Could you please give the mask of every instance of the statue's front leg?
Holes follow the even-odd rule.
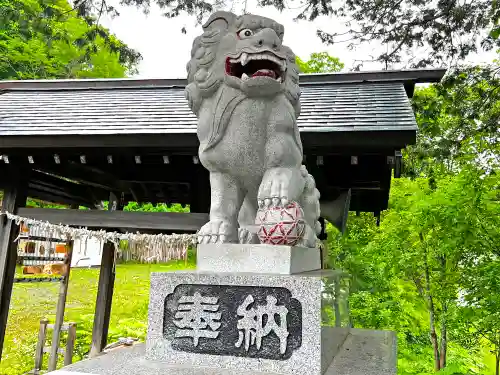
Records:
[[[298,201],[300,198],[305,184],[305,180],[301,172],[300,168],[294,167],[275,167],[267,170],[264,175],[258,193],[258,201],[259,207],[279,206],[283,206],[287,204],[291,201]]]
[[[290,201],[296,201],[303,210],[305,222],[305,229],[303,236],[297,244],[306,247],[316,247],[317,235],[320,229],[318,220],[319,214],[319,192],[316,188],[314,180],[308,173],[303,165],[301,168],[273,168],[268,170],[264,176],[259,191],[258,200],[260,208],[275,207],[285,207]]]
[[[198,233],[198,243],[238,243],[238,214],[244,198],[244,191],[235,178],[225,173],[215,172],[210,173],[211,196],[210,221],[203,226]]]

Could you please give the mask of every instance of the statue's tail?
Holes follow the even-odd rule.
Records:
[[[309,174],[305,166],[301,165],[301,173],[305,180],[305,184],[300,203],[303,210],[306,222],[312,231],[312,233],[306,233],[306,241],[311,245],[315,246],[316,244],[317,237],[321,232],[321,225],[319,221],[320,213],[320,193],[316,187],[315,181],[312,175]]]

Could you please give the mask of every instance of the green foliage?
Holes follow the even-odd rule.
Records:
[[[497,276],[500,272],[499,257],[499,200],[500,139],[497,134],[500,121],[500,93],[499,66],[497,61],[488,66],[462,67],[451,69],[441,83],[416,91],[412,102],[419,127],[416,145],[408,147],[404,153],[404,175],[422,181],[422,192],[427,187],[427,193],[416,194],[411,190],[404,193],[415,196],[413,206],[420,205],[420,214],[413,217],[427,233],[421,242],[428,244],[430,259],[431,293],[435,298],[437,319],[445,320],[439,325],[448,327],[449,344],[464,351],[462,356],[449,352],[448,365],[443,372],[462,374],[457,368],[466,368],[475,373],[494,373],[495,365],[500,360],[499,307],[498,294],[490,291],[500,289]],[[485,360],[473,365],[464,365],[464,360],[474,355]],[[422,229],[414,226],[408,232],[408,237],[415,245],[415,230]],[[413,252],[418,260],[422,254],[418,250]],[[406,198],[402,195],[397,201],[404,202]],[[409,223],[399,218],[404,226]]]
[[[498,239],[492,244],[495,248],[494,254],[487,254],[474,262],[471,267],[472,271],[464,276],[464,303],[460,308],[464,329],[467,329],[472,338],[483,342],[486,347],[491,349],[492,354],[495,356],[496,361],[500,361],[500,292],[500,280],[499,276],[500,268],[500,252],[498,246]]]
[[[427,175],[431,177],[443,173],[454,173],[463,166],[472,165],[479,166],[488,171],[500,168],[500,140],[498,136],[498,126],[500,118],[500,69],[497,65],[480,67],[467,67],[451,70],[442,82],[424,89],[416,90],[413,100],[413,106],[419,127],[418,137],[416,145],[408,147],[405,153],[405,175],[412,177]]]
[[[50,208],[61,209],[65,209],[69,208],[68,206],[57,204],[50,203],[34,199],[27,199],[26,206],[26,207],[31,208]]]
[[[130,202],[124,207],[124,211],[134,211],[157,212],[189,212],[189,206],[184,206],[184,207],[180,204],[158,204],[154,205],[151,203],[144,203]]]
[[[33,369],[34,357],[40,319],[47,317],[52,323],[54,319],[59,286],[57,283],[34,284],[15,284],[13,292],[4,349],[0,369],[0,375],[19,375],[24,374]],[[150,272],[166,272],[185,268],[184,261],[165,264],[143,265],[131,264],[117,265],[111,321],[108,336],[108,343],[116,342],[121,337],[133,337],[144,340],[146,336],[147,315],[149,296]],[[88,269],[72,268],[66,307],[65,321],[77,322],[77,336],[73,360],[77,361],[88,357],[90,348],[99,273],[99,269]],[[190,261],[187,268],[193,268],[194,262]],[[43,362],[47,365],[47,353]],[[63,366],[60,358],[59,367]],[[64,345],[65,336],[61,338]]]
[[[500,47],[498,24],[500,17],[500,6],[498,1],[482,0],[470,2],[459,2],[451,0],[444,0],[436,3],[408,0],[383,0],[379,1],[361,0],[339,4],[314,2],[298,17],[311,20],[322,14],[335,15],[345,21],[348,32],[336,33],[320,30],[318,34],[324,43],[333,44],[348,40],[350,47],[368,44],[374,40],[387,47],[386,51],[368,61],[375,60],[387,65],[405,62],[413,67],[442,66],[452,62],[462,61],[469,55],[482,50],[487,51]],[[356,20],[355,24],[350,20]],[[456,43],[457,38],[460,42]]]
[[[344,64],[340,60],[339,58],[331,56],[326,52],[321,52],[317,53],[311,53],[309,60],[305,61],[296,56],[296,62],[302,74],[303,73],[319,73],[340,72],[344,68]]]
[[[130,49],[91,18],[78,17],[66,0],[0,0],[0,79],[74,78],[106,78],[123,77],[128,73],[134,72],[136,65],[141,58],[140,54]]]
[[[450,0],[441,0],[437,2],[430,2],[410,0],[361,0],[344,2],[309,0],[289,4],[284,0],[257,0],[257,5],[262,7],[271,6],[281,11],[288,8],[296,12],[296,19],[313,21],[322,16],[330,16],[334,25],[341,27],[332,27],[342,32],[332,33],[329,29],[317,30],[317,34],[325,44],[341,44],[349,48],[370,46],[374,42],[384,47],[376,56],[367,56],[356,64],[355,69],[359,69],[365,61],[381,61],[386,67],[393,64],[406,64],[412,67],[441,66],[463,60],[471,54],[500,47],[500,2],[495,0],[458,1]],[[144,0],[124,0],[122,4],[140,7],[146,12],[154,2],[162,9],[166,17],[171,18],[181,15],[192,15],[200,24],[211,13],[217,9],[232,9],[239,13],[246,11],[246,2],[241,3],[233,0],[158,0],[153,2]],[[105,12],[116,13],[115,9],[107,6],[105,0],[84,0],[79,3],[79,11],[83,14],[99,13]],[[182,27],[182,32],[186,33],[186,28]]]
[[[448,339],[447,365],[441,372],[448,374],[489,374],[481,355],[483,346],[490,347],[497,353],[500,303],[499,294],[491,291],[500,290],[498,275],[500,271],[499,255],[500,231],[499,177],[495,174],[486,175],[479,169],[467,168],[454,175],[436,176],[431,184],[431,178],[393,179],[389,209],[383,213],[380,228],[376,227],[372,214],[350,215],[347,233],[340,238],[336,233],[329,238],[330,260],[333,266],[347,271],[354,277],[350,300],[351,318],[354,328],[390,329],[398,332],[398,365],[400,374],[430,374],[434,372],[433,350],[429,337],[431,312],[435,323],[438,342],[443,335]],[[428,303],[431,296],[433,304]]]

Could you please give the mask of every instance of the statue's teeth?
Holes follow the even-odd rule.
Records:
[[[279,58],[271,54],[267,53],[253,54],[249,54],[245,52],[244,51],[238,59],[230,59],[230,63],[235,63],[239,62],[242,66],[245,66],[249,61],[254,60],[268,60],[273,62],[277,64],[281,69],[281,71],[286,71],[286,61]]]
[[[241,64],[242,66],[246,65],[246,64],[248,60],[248,54],[246,53],[242,53],[241,58]]]
[[[249,79],[249,76],[245,73],[243,73],[241,77],[242,80],[244,81]]]
[[[266,56],[267,59],[274,62],[275,63],[279,65],[281,65],[281,61],[276,57],[268,55],[269,56]]]

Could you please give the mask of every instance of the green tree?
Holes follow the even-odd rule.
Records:
[[[500,169],[500,140],[498,136],[498,126],[500,119],[500,68],[492,64],[491,66],[458,68],[451,70],[442,82],[424,89],[417,89],[412,101],[419,129],[417,136],[417,143],[407,148],[405,154],[405,172],[408,177],[426,175],[430,177],[436,174],[454,172],[467,165],[475,165],[490,171]]]
[[[499,34],[500,5],[499,1],[483,0],[464,2],[452,0],[443,0],[433,3],[417,0],[389,0],[373,1],[369,0],[351,1],[337,5],[332,2],[326,4],[312,0],[298,18],[312,20],[321,15],[334,15],[345,21],[348,31],[340,33],[332,33],[318,29],[318,34],[325,44],[347,43],[349,47],[365,45],[376,40],[386,47],[386,51],[372,59],[386,64],[403,63],[417,68],[432,65],[446,65],[462,61],[471,54],[480,51],[488,51],[500,47]]]
[[[464,290],[464,305],[460,310],[467,330],[478,339],[484,341],[486,346],[492,346],[492,352],[495,358],[495,374],[500,375],[500,293],[496,292],[500,289],[499,271],[500,273],[500,257],[490,255],[480,260],[475,264],[471,273],[465,275]]]
[[[398,374],[428,374],[437,369],[449,374],[486,373],[479,350],[484,345],[491,345],[496,355],[499,349],[494,339],[498,333],[497,307],[499,297],[491,290],[498,290],[498,274],[500,270],[498,260],[500,237],[500,212],[498,190],[500,181],[496,174],[485,175],[483,170],[470,167],[455,175],[436,175],[433,182],[429,178],[393,179],[389,209],[382,214],[381,226],[377,228],[373,216],[368,213],[350,217],[346,234],[342,237],[331,227],[329,242],[331,266],[349,271],[353,279],[350,301],[351,317],[354,328],[389,329],[398,331]],[[478,336],[489,338],[481,341]]]
[[[421,0],[363,0],[342,2],[310,0],[306,0],[299,3],[288,3],[284,0],[256,0],[258,6],[272,6],[280,10],[295,9],[298,19],[313,21],[320,16],[331,16],[336,18],[336,23],[344,24],[346,31],[332,33],[327,30],[318,30],[318,36],[327,44],[345,44],[349,47],[369,44],[375,40],[387,48],[372,59],[386,64],[401,63],[417,67],[432,65],[440,65],[463,60],[469,55],[480,50],[491,50],[499,47],[500,25],[500,1],[478,0],[463,2],[452,0],[441,0],[434,3]],[[200,22],[216,9],[232,9],[236,7],[246,8],[246,1],[243,5],[233,0],[222,1],[218,0],[158,0],[154,2],[164,11],[166,17],[176,17],[182,14],[192,15]],[[104,0],[83,0],[78,3],[79,11],[83,14],[89,14],[94,10],[115,12],[114,8],[108,7]],[[122,0],[122,4],[137,6],[147,11],[153,2],[144,0]]]
[[[311,53],[309,60],[305,61],[296,56],[296,61],[299,68],[302,73],[319,73],[340,72],[344,68],[344,64],[340,60],[339,58],[331,56],[326,52],[321,52],[317,53]]]
[[[0,0],[0,79],[72,78],[113,77],[123,77],[127,74],[133,73],[140,58],[140,54],[130,49],[90,17],[82,18],[76,15],[66,0]]]
[[[463,278],[472,272],[474,262],[497,252],[496,246],[499,236],[495,229],[500,215],[499,207],[494,201],[495,197],[491,194],[491,188],[498,185],[497,175],[487,176],[479,169],[465,169],[455,176],[446,176],[436,181],[435,186],[430,186],[427,179],[394,181],[396,188],[392,198],[393,204],[382,222],[380,232],[369,246],[369,251],[381,255],[383,254],[394,261],[386,266],[386,272],[398,274],[405,279],[412,281],[419,295],[426,304],[428,315],[429,335],[433,349],[434,363],[436,371],[445,368],[447,364],[448,341],[450,337],[450,328],[456,327],[456,318],[458,311],[458,296],[463,287]]]
[[[144,203],[130,202],[124,207],[124,211],[132,211],[155,212],[189,212],[189,206],[183,206],[177,203],[175,204],[158,204],[154,205],[151,203]]]
[[[351,325],[355,328],[393,330],[397,332],[398,340],[398,374],[426,374],[432,372],[432,365],[427,358],[431,353],[428,347],[428,339],[426,335],[426,326],[425,305],[418,296],[412,283],[394,274],[387,273],[384,266],[390,261],[388,257],[375,252],[370,245],[380,230],[376,225],[376,221],[371,213],[360,213],[359,216],[351,213],[348,222],[347,232],[342,235],[330,225],[328,227],[329,266],[347,271],[351,276],[351,283],[349,303]]]

